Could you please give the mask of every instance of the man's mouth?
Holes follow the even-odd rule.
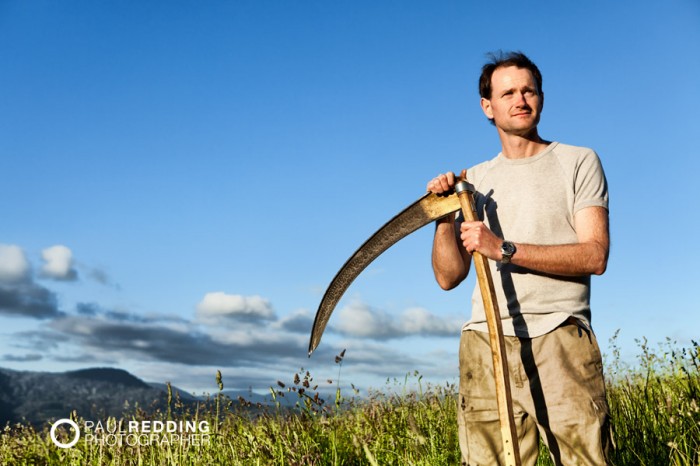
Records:
[[[532,109],[528,106],[525,106],[520,108],[511,116],[517,117],[522,116],[527,116],[531,114],[532,113]]]

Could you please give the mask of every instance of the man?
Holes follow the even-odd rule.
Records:
[[[609,422],[600,351],[590,325],[590,276],[605,273],[609,248],[607,183],[598,158],[593,150],[542,140],[537,129],[543,107],[542,77],[536,65],[523,53],[496,54],[483,68],[479,84],[482,110],[498,131],[502,150],[495,158],[466,170],[467,179],[476,188],[475,201],[480,222],[461,221],[452,215],[437,221],[431,261],[438,284],[447,291],[466,279],[474,250],[489,258],[505,336],[515,417],[523,466],[536,464],[540,434],[547,445],[555,464],[606,465],[610,440]],[[491,355],[482,300],[478,285],[472,296],[472,317],[463,328],[460,345],[459,436],[463,465],[491,465],[504,463]],[[453,189],[456,175],[450,171],[429,181],[427,190],[438,193]]]

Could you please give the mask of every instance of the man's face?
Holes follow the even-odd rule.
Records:
[[[531,72],[527,69],[512,66],[498,68],[493,72],[491,85],[492,91],[490,99],[481,98],[481,107],[488,119],[492,119],[499,130],[508,134],[523,135],[529,134],[538,124],[543,105],[543,95],[538,94],[536,82]]]

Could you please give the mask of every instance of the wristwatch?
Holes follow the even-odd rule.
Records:
[[[501,264],[507,264],[511,262],[512,256],[516,253],[517,249],[514,243],[509,241],[504,241],[501,246],[501,251],[502,255]]]

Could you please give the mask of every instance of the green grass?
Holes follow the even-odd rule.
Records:
[[[289,383],[280,382],[269,390],[279,405],[251,413],[251,403],[243,399],[233,400],[216,395],[194,408],[185,408],[177,398],[170,397],[167,410],[154,412],[132,407],[122,420],[185,420],[207,421],[209,441],[192,444],[98,446],[82,437],[75,447],[61,450],[51,442],[48,425],[38,431],[23,425],[6,426],[0,436],[0,463],[10,465],[63,465],[67,464],[152,465],[174,464],[181,465],[448,465],[459,464],[456,417],[456,387],[450,384],[439,386],[424,384],[417,373],[407,375],[406,380],[359,398],[353,387],[337,391],[335,400],[326,403],[320,398],[312,375],[302,369]],[[639,343],[641,353],[637,364],[630,366],[621,363],[614,339],[611,343],[613,360],[606,367],[609,402],[613,418],[616,447],[612,457],[615,465],[699,465],[700,461],[700,374],[697,342],[689,348],[676,349],[670,342],[656,351],[650,350],[644,340]],[[282,397],[296,400],[296,408],[283,408]],[[551,464],[544,446],[538,465]],[[72,432],[62,432],[61,441],[68,442]],[[217,373],[219,389],[223,389],[222,377]],[[336,358],[340,370],[343,355]],[[81,424],[78,412],[72,417]]]
[[[657,351],[652,351],[644,340],[638,342],[641,349],[638,367],[633,369],[620,364],[617,349],[613,344],[614,363],[608,367],[609,386],[608,397],[615,430],[617,464],[656,465],[688,465],[697,466],[700,462],[700,367],[699,348],[696,342],[689,348],[677,349],[669,340]]]

